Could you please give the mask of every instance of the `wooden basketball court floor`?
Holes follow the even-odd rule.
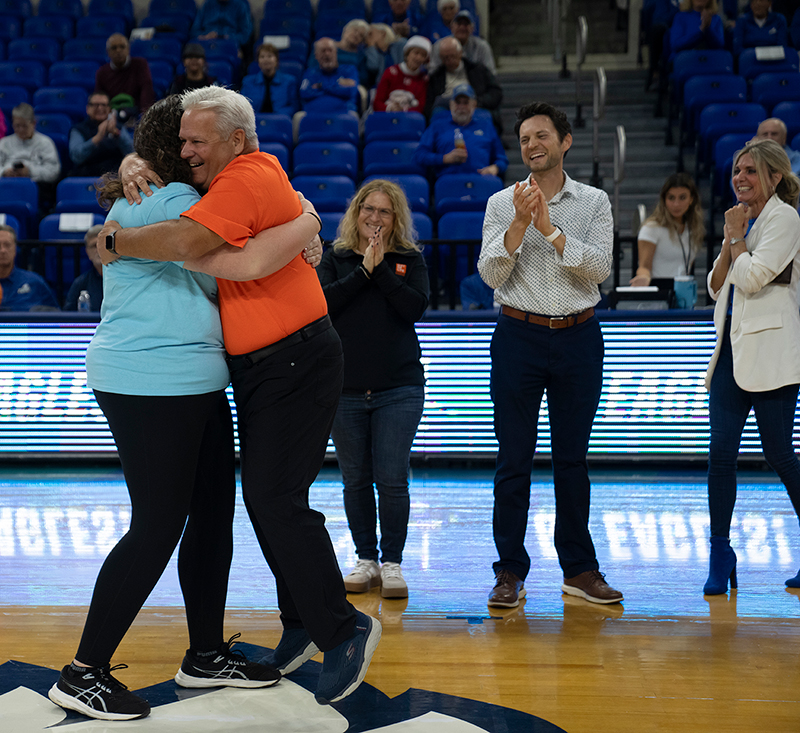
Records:
[[[392,699],[412,688],[453,697],[453,714],[465,698],[529,713],[570,733],[641,733],[649,731],[800,731],[800,595],[782,584],[800,568],[800,530],[783,487],[768,473],[742,473],[732,536],[739,559],[739,589],[724,596],[703,597],[708,558],[706,495],[702,472],[593,472],[592,530],[600,562],[609,582],[626,594],[623,605],[600,606],[560,594],[560,573],[552,546],[553,512],[552,485],[548,471],[534,474],[527,546],[532,559],[527,598],[516,610],[488,609],[484,601],[493,581],[491,562],[496,558],[491,534],[492,475],[490,470],[414,470],[412,483],[412,515],[403,568],[411,592],[408,600],[383,600],[377,590],[349,597],[358,608],[381,619],[384,633],[365,682]],[[7,660],[57,669],[70,659],[76,647],[97,568],[127,523],[127,497],[120,473],[112,468],[74,469],[5,468],[0,475],[0,665]],[[130,665],[117,675],[134,690],[172,679],[187,642],[174,559],[113,660]],[[236,545],[230,584],[226,634],[242,632],[242,641],[273,648],[280,634],[274,586],[240,503],[236,519]],[[343,571],[353,565],[354,557],[342,507],[338,471],[326,468],[312,489],[312,503],[325,514]],[[534,730],[530,725],[499,721],[490,731]]]

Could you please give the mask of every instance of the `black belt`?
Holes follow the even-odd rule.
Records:
[[[325,315],[286,337],[265,347],[246,354],[238,355],[226,355],[226,360],[229,368],[234,369],[253,366],[283,349],[308,340],[332,327],[332,323],[329,316]]]
[[[594,315],[594,308],[589,308],[579,313],[566,316],[550,317],[529,313],[506,305],[502,305],[501,310],[501,314],[526,322],[549,327],[551,329],[559,329],[566,328],[581,324],[586,321]]]

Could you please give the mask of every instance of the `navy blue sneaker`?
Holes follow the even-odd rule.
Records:
[[[124,663],[113,667],[80,668],[72,665],[67,665],[63,668],[58,682],[49,690],[48,695],[51,701],[63,708],[76,711],[92,718],[104,720],[129,720],[146,717],[150,711],[149,703],[128,690],[126,686],[111,675],[112,671],[128,668]]]
[[[328,704],[337,702],[350,694],[360,685],[364,678],[381,636],[381,624],[375,619],[357,610],[357,617],[355,633],[352,637],[331,650],[325,652],[315,698],[319,704]]]
[[[319,649],[311,639],[305,629],[284,629],[280,640],[275,650],[262,659],[260,663],[272,666],[283,675],[290,674],[318,653]]]
[[[188,688],[232,687],[243,688],[260,688],[273,685],[280,680],[282,674],[270,666],[249,661],[240,650],[231,651],[230,646],[241,634],[237,634],[232,637],[214,654],[201,658],[187,650],[180,669],[174,679],[178,685]]]

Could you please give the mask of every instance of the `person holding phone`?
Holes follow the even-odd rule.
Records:
[[[352,200],[340,224],[337,240],[323,256],[318,273],[333,324],[341,339],[345,361],[343,390],[331,432],[344,483],[344,505],[358,558],[355,569],[343,579],[348,592],[363,592],[380,585],[383,598],[403,598],[409,594],[401,569],[410,511],[408,480],[410,450],[422,415],[424,400],[424,373],[420,358],[421,352],[414,325],[424,315],[429,299],[428,272],[417,243],[407,200],[401,188],[390,181],[376,179],[362,186]],[[376,526],[379,518],[381,531],[380,553]],[[376,509],[375,488],[379,496]]]

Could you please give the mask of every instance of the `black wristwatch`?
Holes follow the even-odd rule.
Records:
[[[117,254],[115,247],[115,239],[116,231],[113,231],[112,233],[106,236],[106,250],[114,254]]]

